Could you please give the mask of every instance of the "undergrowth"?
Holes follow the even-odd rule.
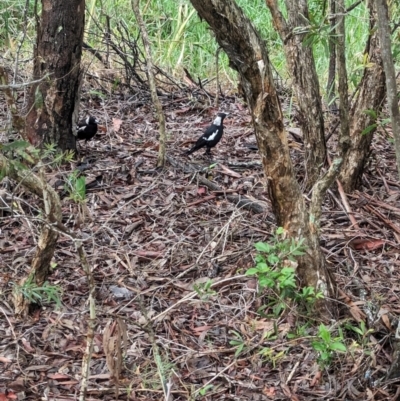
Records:
[[[189,0],[149,0],[142,5],[142,11],[152,43],[155,63],[176,76],[183,77],[183,68],[187,68],[193,76],[210,79],[215,76],[215,56],[218,46],[206,22],[200,20]],[[102,52],[107,51],[102,42],[108,19],[111,34],[119,38],[119,29],[117,23],[125,27],[133,39],[138,37],[137,24],[129,3],[118,0],[110,0],[102,2],[94,0],[87,2],[85,42]],[[24,48],[31,52],[35,36],[35,25],[32,5],[30,5],[24,21],[25,2],[21,0],[14,1],[6,0],[0,12],[0,46],[4,48],[6,58],[14,59],[18,48],[18,42],[22,37],[23,27],[27,28],[27,36]],[[355,86],[361,76],[365,64],[364,49],[368,32],[368,12],[363,2],[348,14],[346,19],[348,66],[350,81]],[[285,59],[281,41],[273,27],[269,11],[264,0],[249,2],[245,0],[236,1],[260,32],[267,44],[270,57],[275,69],[284,78],[288,77],[285,71]],[[331,35],[325,7],[321,2],[314,0],[309,2],[310,8],[310,22],[307,43],[313,46],[317,70],[321,80],[321,88],[324,89],[327,76],[328,62],[328,40]],[[222,51],[220,58],[221,80],[233,82],[237,80],[235,72],[229,68],[227,56]],[[279,1],[284,14],[283,1]],[[112,63],[117,69],[118,64]]]

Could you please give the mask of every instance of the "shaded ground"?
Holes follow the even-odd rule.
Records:
[[[202,150],[187,158],[181,155],[211,122],[217,110],[211,109],[201,111],[193,106],[186,95],[172,99],[163,99],[169,133],[168,154],[173,162],[210,169],[199,174],[225,189],[226,193],[212,191],[200,182],[197,174],[185,172],[169,163],[164,171],[154,171],[157,153],[157,121],[148,102],[138,98],[115,95],[104,100],[88,94],[83,101],[88,111],[102,122],[105,130],[81,152],[85,160],[80,166],[87,178],[87,207],[79,207],[68,198],[64,188],[65,179],[77,165],[72,164],[48,173],[48,178],[62,196],[64,223],[86,238],[85,249],[94,272],[97,288],[97,328],[88,395],[90,400],[115,400],[115,382],[110,371],[118,359],[117,345],[121,344],[123,357],[119,381],[119,400],[165,400],[162,384],[172,400],[340,400],[395,400],[396,386],[382,380],[390,365],[392,351],[389,315],[399,313],[399,275],[400,205],[393,150],[387,139],[377,134],[373,147],[370,164],[363,178],[363,192],[348,197],[360,229],[352,227],[336,189],[332,189],[323,206],[322,245],[339,286],[349,298],[341,301],[361,308],[368,316],[367,323],[374,332],[360,335],[343,327],[348,353],[340,355],[322,370],[317,363],[317,354],[311,346],[318,325],[291,309],[278,319],[258,314],[259,307],[268,302],[268,295],[258,297],[255,279],[243,275],[254,263],[254,242],[269,240],[276,228],[263,180],[259,155],[244,145],[255,142],[247,109],[234,97],[224,99],[221,109],[232,115],[226,122],[226,134],[213,153],[213,161],[202,156]],[[0,313],[0,400],[13,398],[17,394],[19,399],[77,400],[89,313],[87,301],[88,285],[73,244],[68,238],[60,237],[55,259],[57,265],[49,281],[63,289],[61,310],[48,304],[25,322],[14,319],[11,298],[12,283],[27,274],[38,234],[37,223],[31,218],[38,214],[39,202],[5,180],[2,184],[0,195],[13,208],[14,218],[4,206],[0,223],[0,288],[2,293]],[[255,213],[227,200],[227,195],[245,195],[263,207],[264,213]],[[301,175],[302,147],[293,142],[292,155]],[[214,284],[207,294],[192,291],[211,279]],[[2,127],[6,122],[6,106],[1,102]],[[346,317],[348,323],[359,328],[359,324]],[[338,322],[332,322],[332,326],[337,335]],[[125,331],[126,341],[119,339]]]

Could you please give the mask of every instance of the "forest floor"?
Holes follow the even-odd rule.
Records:
[[[358,227],[352,226],[336,186],[330,189],[323,206],[321,243],[330,269],[342,291],[343,317],[331,322],[332,337],[342,335],[348,352],[334,354],[330,363],[323,366],[318,363],[318,354],[312,346],[319,324],[313,317],[302,314],[293,304],[276,318],[269,307],[259,311],[274,296],[269,292],[258,293],[256,280],[244,272],[255,264],[255,242],[269,242],[277,228],[269,201],[259,154],[245,145],[256,144],[250,116],[242,101],[234,96],[225,96],[219,109],[228,112],[224,137],[209,159],[200,151],[188,157],[181,155],[212,121],[218,109],[213,108],[199,109],[185,93],[162,99],[167,121],[169,160],[164,170],[155,170],[158,146],[158,122],[149,100],[133,95],[113,94],[102,98],[87,89],[80,108],[99,119],[103,128],[98,136],[86,146],[81,143],[81,161],[48,170],[47,179],[61,196],[65,225],[84,239],[84,247],[95,278],[97,325],[89,377],[88,400],[396,400],[399,392],[395,383],[384,380],[392,360],[394,333],[389,317],[399,314],[400,279],[400,196],[393,147],[383,130],[375,136],[370,159],[363,177],[361,190],[347,196]],[[2,180],[0,198],[13,205],[13,214],[2,204],[0,223],[0,400],[76,400],[78,396],[89,314],[87,280],[72,240],[60,235],[49,282],[62,289],[61,307],[47,302],[24,321],[14,316],[11,292],[15,282],[27,275],[39,232],[37,217],[41,203],[8,180]],[[64,187],[68,177],[78,167],[87,177],[87,202],[83,207],[70,200]],[[303,145],[288,135],[294,164],[301,181]],[[366,313],[365,327],[350,316],[349,306]],[[259,208],[252,210],[235,201],[239,195],[249,198]],[[7,109],[3,99],[0,103],[1,126],[7,125]],[[286,120],[288,127],[296,128],[294,118]],[[205,178],[219,187],[210,189]]]

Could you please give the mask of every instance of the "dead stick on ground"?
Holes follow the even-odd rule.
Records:
[[[338,179],[337,181],[338,189],[344,206],[347,213],[351,222],[353,227],[359,230],[360,230],[360,228],[355,218],[347,199],[347,197],[342,186],[342,185]]]
[[[202,198],[198,200],[188,204],[186,204],[186,207],[189,207],[194,206],[198,204],[203,203],[216,198],[218,196],[216,195],[211,195]]]
[[[150,319],[151,322],[154,322],[162,318],[162,317],[182,303],[184,303],[198,296],[198,292],[191,292],[172,305],[162,312],[155,316]],[[242,279],[249,277],[245,275],[240,275],[232,277],[231,277],[215,282],[211,284],[210,288],[214,288],[226,282]],[[172,279],[171,282],[173,281]]]
[[[95,284],[91,269],[87,261],[86,254],[83,249],[82,242],[78,240],[74,242],[84,270],[86,275],[89,288],[89,310],[90,316],[88,320],[87,339],[86,348],[82,360],[82,371],[79,401],[85,401],[89,378],[90,370],[90,363],[93,351],[94,343],[94,339],[96,324],[95,290]]]
[[[259,203],[240,195],[226,195],[226,198],[231,202],[235,204],[239,208],[250,210],[257,214],[261,214],[267,212],[267,208]],[[178,168],[186,173],[199,173],[197,170],[189,166],[179,162],[171,157],[167,156],[169,163],[176,168]],[[224,190],[204,177],[198,174],[197,178],[200,183],[206,186],[213,191],[224,192]]]
[[[363,207],[374,214],[386,224],[386,225],[399,234],[400,234],[400,228],[394,224],[389,220],[385,218],[382,214],[370,206],[368,205],[367,205]]]
[[[347,197],[345,193],[342,185],[338,179],[336,180],[338,187],[339,193],[343,203],[343,205],[348,215],[353,227],[359,230],[360,230],[360,228],[355,218],[347,199]],[[331,161],[329,155],[327,158],[329,166],[331,165]]]

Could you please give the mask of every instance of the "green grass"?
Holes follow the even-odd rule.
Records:
[[[215,53],[218,47],[211,31],[205,22],[201,21],[188,0],[141,0],[141,8],[153,46],[153,56],[156,63],[177,77],[183,77],[183,67],[187,68],[195,77],[208,78],[215,76]],[[86,30],[85,40],[96,48],[104,48],[99,42],[99,38],[103,35],[106,15],[110,17],[112,32],[117,35],[116,21],[122,23],[127,27],[133,38],[137,37],[137,24],[129,2],[125,0],[87,0]],[[273,28],[270,15],[264,0],[237,0],[238,4],[242,7],[266,41],[271,60],[280,75],[287,79],[285,58],[280,38]],[[368,29],[368,13],[363,2],[346,17],[348,66],[350,79],[354,86],[362,74],[363,56]],[[16,51],[16,42],[20,39],[23,26],[23,18],[24,0],[6,0],[0,11],[0,45],[10,54]],[[327,42],[328,30],[322,32],[316,28],[323,26],[325,15],[319,0],[310,0],[310,19],[316,33],[314,37],[314,52],[317,70],[321,80],[321,85],[323,89],[327,78],[328,60]],[[221,52],[220,61],[223,80],[235,81],[236,77],[235,72],[229,69],[227,56]],[[35,36],[33,13],[33,6],[30,6],[28,24],[28,40],[26,47],[32,50],[32,40]],[[100,21],[101,28],[96,25],[95,20]],[[353,3],[349,0],[348,5]]]
[[[218,47],[213,35],[207,24],[199,18],[188,0],[150,0],[142,3],[141,8],[153,45],[154,59],[156,63],[178,77],[183,75],[183,67],[187,68],[195,77],[213,77],[215,73],[215,54]],[[244,10],[266,41],[271,61],[281,76],[288,78],[285,59],[281,41],[273,27],[270,15],[264,0],[236,0]],[[368,32],[368,12],[364,4],[360,4],[349,15],[346,20],[346,27],[348,31],[347,43],[348,65],[349,74],[353,83],[360,78],[362,71],[363,53]],[[103,3],[104,9],[94,8],[94,17],[99,18],[105,14],[109,15],[113,21],[121,18],[135,36],[137,34],[136,21],[131,11],[129,2],[115,0]],[[327,30],[321,33],[317,30],[314,42],[314,52],[317,69],[323,89],[327,78],[328,64],[327,38],[329,34]],[[310,18],[314,27],[324,26],[325,16],[321,7],[321,2],[313,0],[310,3]],[[220,61],[223,78],[232,81],[236,78],[235,72],[229,69],[227,56],[222,53]],[[353,3],[349,0],[348,5]]]

